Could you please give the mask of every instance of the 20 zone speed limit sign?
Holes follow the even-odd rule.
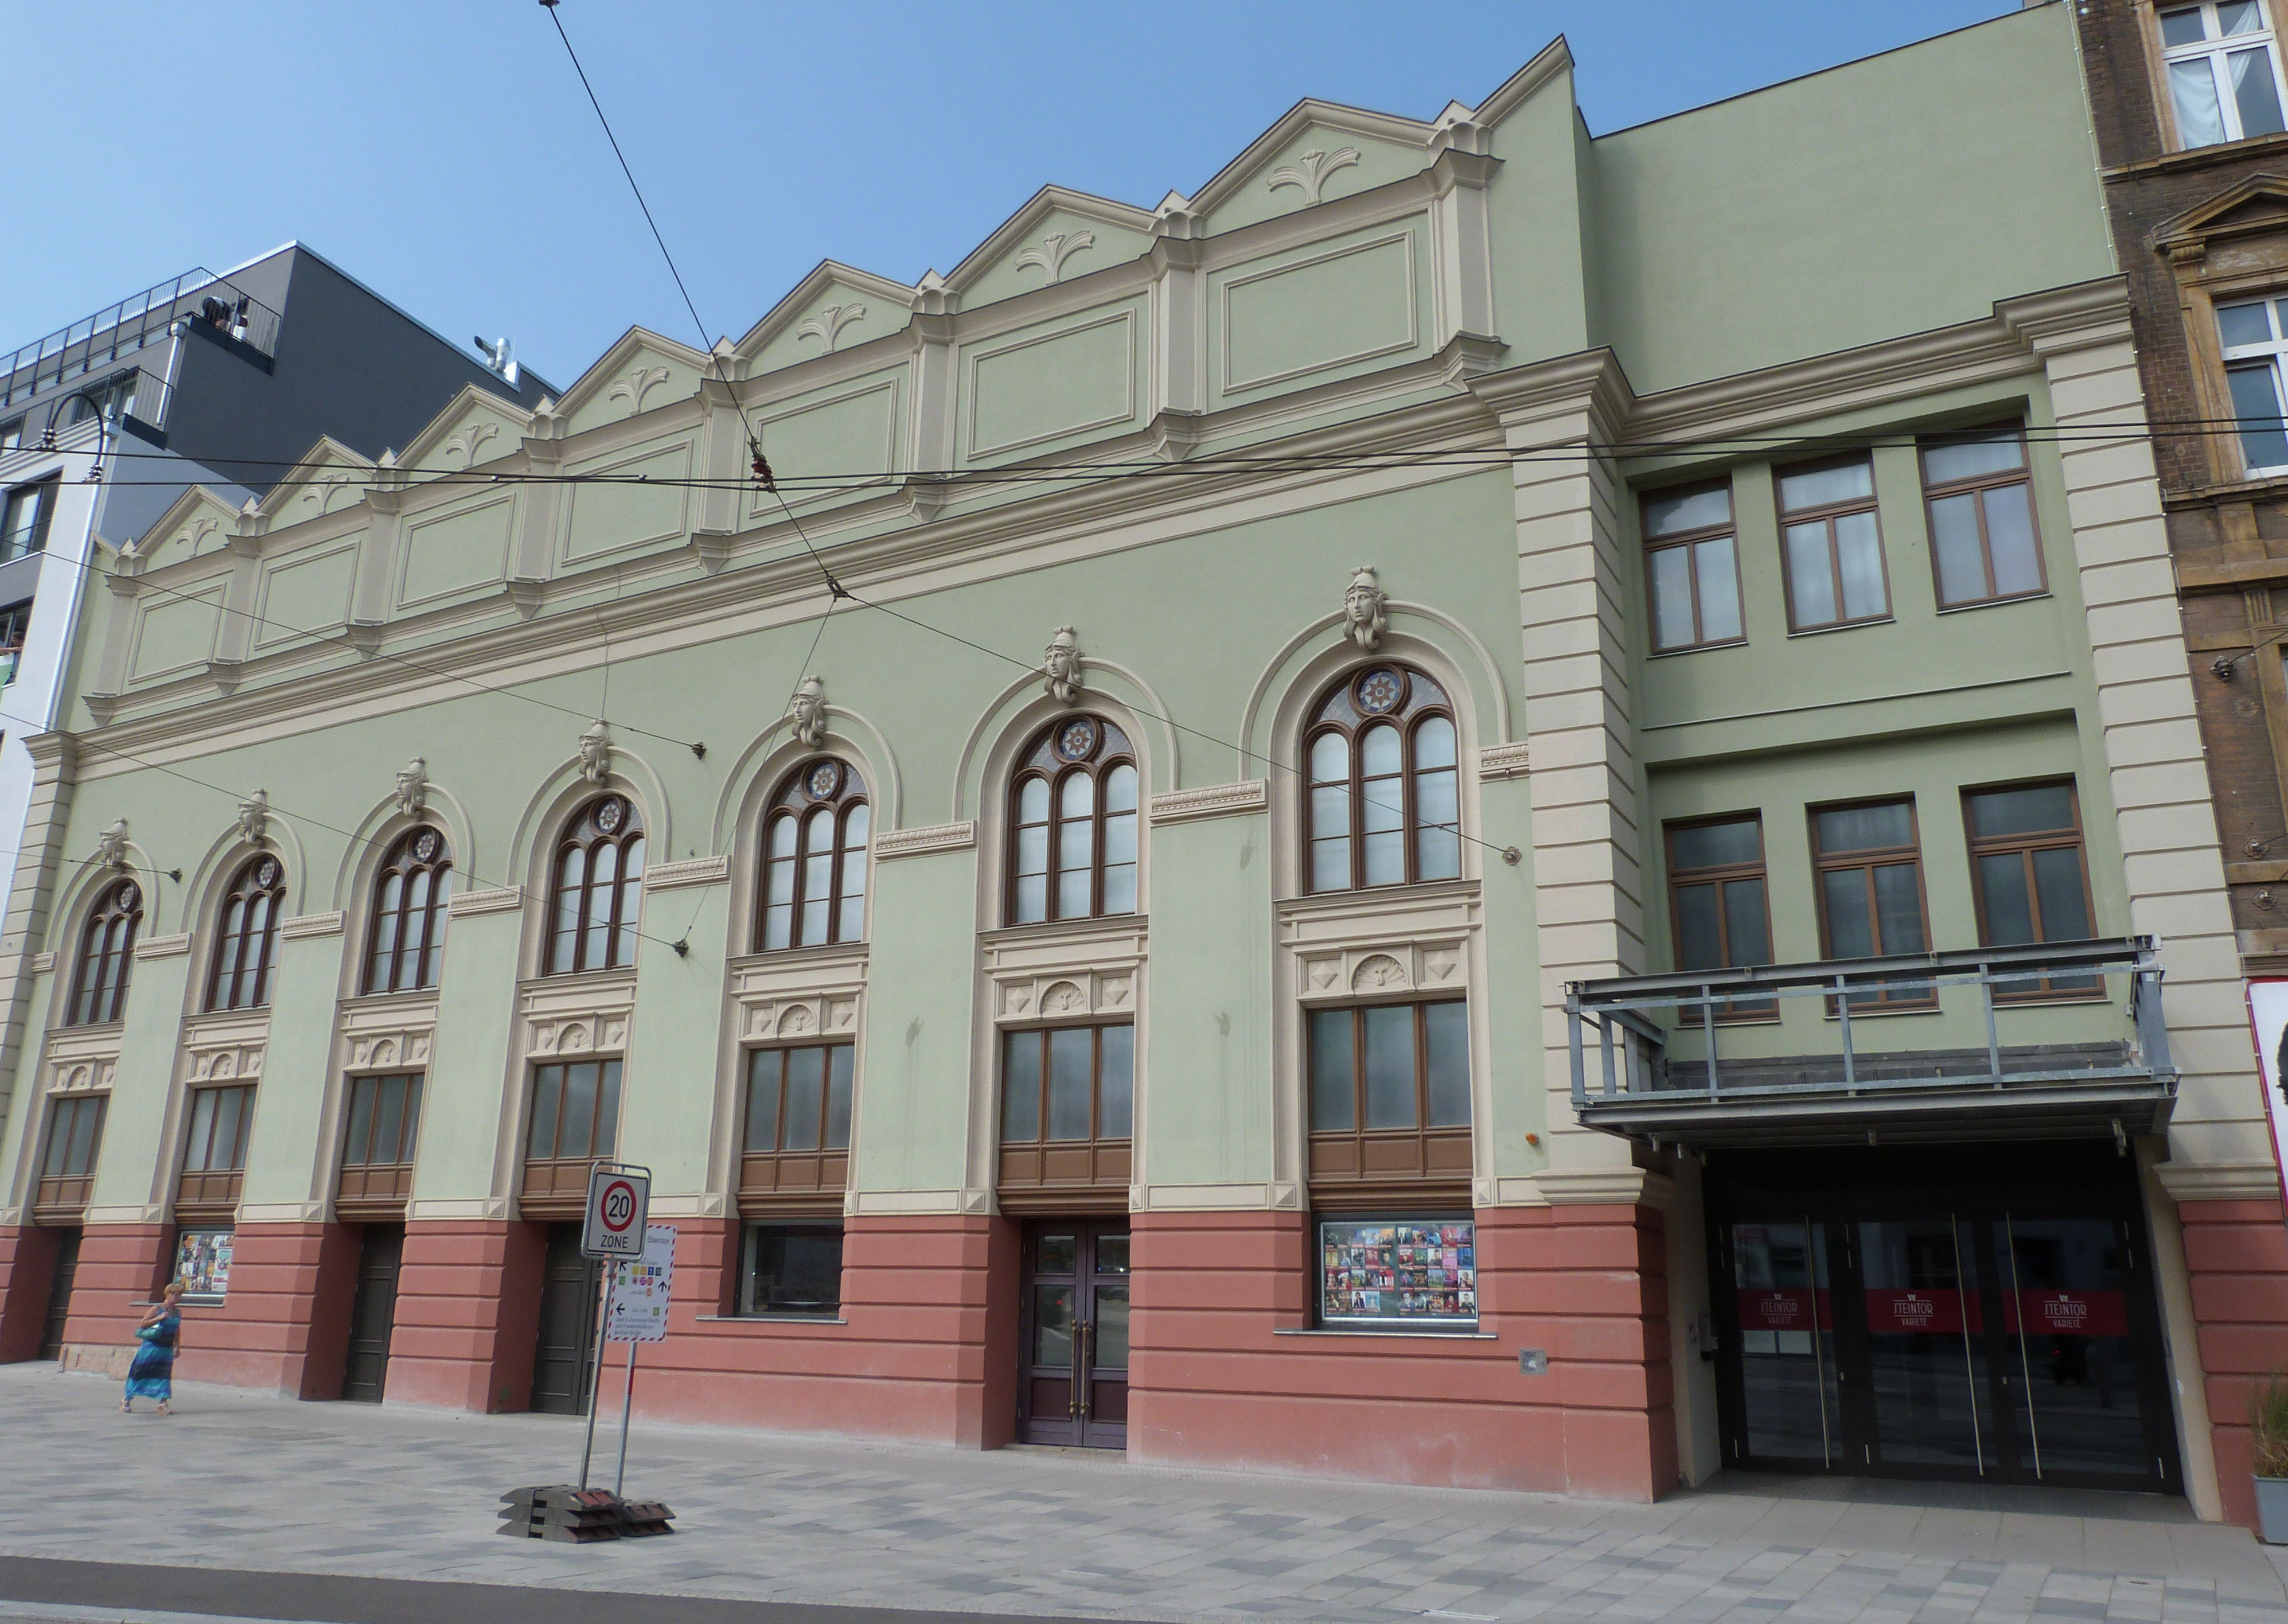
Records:
[[[591,1171],[581,1252],[586,1256],[640,1258],[644,1252],[648,1198],[649,1174],[596,1167]]]

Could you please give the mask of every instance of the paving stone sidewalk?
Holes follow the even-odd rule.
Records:
[[[671,1502],[680,1532],[670,1539],[581,1548],[505,1540],[494,1533],[498,1493],[576,1471],[581,1428],[569,1418],[465,1416],[406,1406],[306,1404],[233,1389],[179,1383],[179,1413],[121,1415],[112,1383],[28,1363],[0,1367],[0,1477],[10,1497],[0,1546],[7,1554],[865,1605],[1155,1620],[1516,1620],[1773,1624],[2288,1624],[2288,1595],[2271,1555],[2241,1531],[2191,1522],[2181,1503],[2125,1496],[2015,1497],[1937,1492],[1916,1505],[1831,1498],[1810,1485],[1683,1493],[1650,1507],[1159,1468],[1063,1453],[957,1451],[730,1429],[635,1426],[628,1492]]]

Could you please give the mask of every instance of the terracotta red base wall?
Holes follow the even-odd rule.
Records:
[[[1477,1237],[1481,1327],[1498,1340],[1312,1333],[1309,1218],[1291,1212],[1136,1215],[1129,1445],[1132,1457],[1157,1463],[1293,1469],[1423,1485],[1498,1487],[1648,1501],[1677,1484],[1661,1215],[1652,1208],[1577,1206],[1481,1212]],[[1548,1352],[1546,1375],[1521,1374],[1518,1352],[1530,1347]]]
[[[1019,1255],[1017,1226],[1009,1220],[981,1217],[858,1217],[846,1222],[842,1324],[716,1319],[735,1307],[741,1227],[735,1220],[680,1221],[669,1337],[640,1349],[636,1379],[637,1413],[659,1418],[898,1437],[967,1447],[997,1447],[1013,1434]],[[604,1413],[616,1412],[624,1348],[608,1353]]]
[[[67,1346],[131,1349],[136,1341],[134,1332],[147,1304],[155,1299],[171,1272],[175,1230],[169,1224],[104,1224],[85,1227],[63,1340]]]
[[[507,1221],[410,1222],[406,1228],[386,1382],[386,1398],[490,1413],[524,1410],[529,1405],[547,1233],[546,1225]]]
[[[346,1357],[348,1315],[358,1260],[359,1231],[349,1225],[307,1223],[239,1224],[234,1233],[229,1288],[222,1304],[186,1304],[177,1371],[184,1379],[269,1389],[309,1400],[339,1397]]]
[[[2288,1228],[2279,1199],[2247,1201],[2182,1201],[2179,1210],[2220,1493],[2228,1521],[2255,1527],[2249,1419],[2250,1398],[2260,1378],[2288,1366]]]
[[[0,1226],[0,1364],[37,1358],[48,1307],[58,1247],[58,1231],[35,1226]]]

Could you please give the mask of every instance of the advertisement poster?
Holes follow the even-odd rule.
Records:
[[[610,1302],[608,1340],[623,1342],[663,1341],[665,1336],[672,1275],[673,1250],[677,1230],[671,1225],[647,1225],[642,1257],[615,1262],[616,1276]]]
[[[1322,1222],[1319,1226],[1322,1273],[1320,1303],[1322,1322],[1330,1324],[1420,1325],[1432,1328],[1474,1327],[1478,1315],[1474,1222],[1467,1220],[1411,1220],[1389,1222]]]
[[[185,1230],[179,1237],[174,1278],[184,1284],[186,1299],[201,1302],[221,1302],[226,1294],[234,1238],[229,1230]]]
[[[2252,980],[2247,985],[2247,996],[2276,1163],[2288,1158],[2288,1102],[2284,1102],[2282,1088],[2284,1041],[2288,1041],[2288,978]]]

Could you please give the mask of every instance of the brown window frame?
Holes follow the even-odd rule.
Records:
[[[2045,596],[2050,592],[2046,552],[2033,488],[2030,450],[2022,421],[2014,419],[1955,434],[1923,437],[1918,443],[1918,468],[1922,482],[1926,528],[1935,602],[1941,613]],[[2024,487],[2039,585],[2032,589],[2005,593],[1996,590],[1997,576],[1984,502],[1974,501],[1981,556],[1988,589],[1984,595],[1950,601],[1946,599],[1930,511],[1938,500],[2014,486]],[[1934,483],[1929,476],[1927,458],[1931,450],[1995,437],[2005,431],[2014,432],[2022,458],[2020,467]]]
[[[266,1007],[270,1003],[279,927],[285,895],[285,870],[276,856],[262,853],[242,865],[226,893],[217,923],[215,945],[210,962],[203,1007],[207,1012]],[[242,999],[239,995],[250,974],[252,977],[252,993]],[[266,871],[270,877],[266,884],[261,878]]]
[[[1008,783],[1006,863],[1003,901],[1004,919],[1009,926],[1051,924],[1073,919],[1130,917],[1140,912],[1144,790],[1140,757],[1124,728],[1099,713],[1086,712],[1061,716],[1037,732],[1027,744]],[[1090,814],[1089,908],[1075,913],[1060,911],[1061,838],[1068,821],[1063,807],[1066,784],[1078,776],[1093,780]],[[1136,837],[1134,906],[1108,911],[1104,903],[1108,824],[1112,816],[1132,817]],[[1021,918],[1019,894],[1023,831],[1045,826],[1046,862],[1042,917]],[[1130,813],[1108,812],[1106,785],[1115,768],[1125,765],[1137,775],[1137,807]],[[1046,824],[1022,821],[1022,799],[1026,784],[1036,780],[1046,783],[1048,805]],[[1063,748],[1068,728],[1084,720],[1098,728],[1095,741],[1084,755],[1068,755]]]
[[[1678,973],[1690,973],[1692,968],[1749,968],[1736,957],[1730,939],[1730,918],[1725,901],[1725,886],[1752,879],[1762,891],[1767,935],[1766,954],[1774,954],[1768,849],[1760,808],[1749,811],[1701,816],[1668,821],[1663,824],[1664,857],[1666,869],[1672,951]],[[1687,867],[1677,863],[1674,837],[1679,832],[1744,822],[1754,824],[1758,853],[1753,862]],[[1680,893],[1684,887],[1711,885],[1717,890],[1715,915],[1723,961],[1720,967],[1684,967],[1680,961],[1684,935]],[[1730,999],[1717,1007],[1714,1017],[1720,1023],[1777,1022],[1780,1011],[1776,999]],[[1683,1012],[1688,1025],[1697,1017],[1697,1010]],[[1755,964],[1769,964],[1776,960],[1768,956]]]
[[[1137,1026],[1132,1020],[1021,1026],[1001,1029],[997,1039],[995,1118],[999,1188],[1013,1191],[1045,1188],[1063,1190],[1062,1199],[1073,1200],[1073,1190],[1093,1188],[1117,1200],[1117,1210],[1126,1212],[1128,1182],[1133,1167],[1134,1126],[1138,1095]],[[1052,1045],[1056,1033],[1082,1032],[1090,1034],[1089,1133],[1084,1138],[1050,1139]],[[1116,1029],[1129,1032],[1129,1132],[1112,1135],[1104,1132],[1105,1033]],[[1011,1137],[1010,1058],[1018,1044],[1037,1042],[1034,1135],[1028,1138]]]
[[[371,890],[372,906],[360,985],[364,995],[425,991],[438,985],[454,871],[450,843],[444,832],[428,824],[407,830],[392,845],[374,877]],[[425,835],[435,841],[425,859],[416,855]],[[409,902],[417,879],[425,882],[419,904]],[[419,947],[408,948],[413,937],[407,927],[419,922]],[[396,903],[383,900],[393,880],[399,887]],[[390,945],[381,945],[386,926]],[[411,959],[409,979],[405,967]]]
[[[739,1200],[743,1211],[780,1212],[815,1206],[822,1214],[838,1214],[847,1182],[856,1088],[854,1042],[846,1041],[758,1045],[744,1051],[740,1086]],[[815,1142],[807,1148],[788,1145],[789,1077],[797,1054],[814,1052],[822,1055]],[[770,1144],[758,1149],[754,1133],[759,1072],[767,1064],[776,1065]],[[840,1142],[832,1142],[838,1084],[844,1095]]]
[[[576,1215],[584,1203],[591,1167],[616,1155],[619,1122],[624,1108],[624,1067],[620,1056],[606,1056],[533,1063],[529,1071],[521,1148],[520,1206],[552,1216],[567,1214]],[[588,1121],[587,1150],[565,1154],[564,1104],[572,1070],[584,1066],[594,1066],[598,1071]],[[542,1121],[542,1093],[552,1084],[555,1095],[546,1118],[551,1128],[548,1156],[536,1154],[536,1132]]]
[[[234,1208],[241,1194],[258,1089],[249,1082],[188,1088],[184,1103],[181,1147],[177,1160],[179,1181],[176,1203],[179,1212],[210,1212]],[[231,1143],[221,1146],[217,1130],[224,1117],[223,1098],[235,1095]]]
[[[543,938],[541,975],[550,977],[632,967],[638,949],[647,836],[641,812],[631,797],[613,792],[587,800],[563,824],[552,864],[550,888]],[[592,961],[591,939],[600,927],[595,911],[600,894],[603,904],[601,962]],[[597,880],[597,854],[608,849],[614,853],[614,873],[609,880]],[[568,882],[568,867],[576,856],[580,864],[579,879]],[[568,897],[571,927],[566,928]]]
[[[115,881],[99,896],[81,933],[71,991],[66,1006],[64,1024],[72,1027],[107,1024],[123,1019],[131,983],[133,951],[143,913],[143,896],[139,880],[131,878]]]
[[[1429,998],[1314,1007],[1304,1011],[1303,1056],[1304,1115],[1313,1205],[1331,1211],[1347,1196],[1373,1205],[1419,1192],[1423,1199],[1458,1198],[1467,1206],[1475,1124],[1474,1039],[1469,1031],[1468,999]],[[1413,1014],[1414,1122],[1410,1127],[1369,1127],[1366,1021],[1370,1012],[1402,1008]],[[1429,1123],[1428,1007],[1450,1005],[1463,1011],[1464,1098],[1470,1120],[1459,1125]],[[1320,1017],[1348,1016],[1351,1045],[1352,1126],[1347,1129],[1318,1126],[1315,1047]],[[1404,1166],[1390,1153],[1409,1141],[1413,1153]]]
[[[1447,882],[1465,873],[1460,728],[1457,709],[1442,686],[1416,667],[1396,661],[1377,661],[1351,668],[1326,686],[1315,705],[1302,740],[1300,884],[1307,895],[1335,895]],[[1401,752],[1397,778],[1403,879],[1367,882],[1366,777],[1360,739],[1371,728],[1394,725],[1400,736]],[[1339,783],[1347,796],[1349,883],[1322,888],[1316,884],[1316,847],[1323,838],[1314,816],[1315,792],[1338,786],[1338,780],[1318,778],[1313,759],[1320,739],[1337,735],[1345,740],[1346,777]],[[1426,830],[1443,826],[1425,824],[1418,812],[1418,780],[1424,774],[1451,770],[1455,782],[1455,874],[1422,878],[1422,837]],[[1419,766],[1416,744],[1423,725],[1434,719],[1442,719],[1455,733],[1455,760],[1450,768]],[[1383,712],[1369,712],[1359,701],[1359,689],[1369,678],[1381,672],[1395,673],[1405,686],[1400,699]],[[1338,707],[1347,707],[1355,720],[1343,720]]]
[[[1815,897],[1823,959],[1836,959],[1828,911],[1825,875],[1831,872],[1863,871],[1871,933],[1877,936],[1875,958],[1929,950],[1930,921],[1927,880],[1919,840],[1919,810],[1916,797],[1911,794],[1853,798],[1849,800],[1820,803],[1807,807],[1807,824],[1813,863]],[[1844,853],[1825,853],[1819,840],[1819,816],[1823,813],[1903,804],[1909,815],[1910,844],[1904,847],[1858,848]],[[1924,943],[1920,948],[1895,949],[1880,941],[1881,921],[1872,876],[1876,867],[1896,866],[1903,854],[1912,864]],[[1936,985],[1925,982],[1895,983],[1850,999],[1853,1015],[1932,1009],[1937,1007]],[[1836,1014],[1836,999],[1823,999],[1829,1015]]]
[[[107,1095],[98,1092],[50,1095],[34,1206],[39,1212],[83,1211],[89,1203],[107,1107]],[[84,1153],[75,1157],[83,1126],[86,1130]]]
[[[401,1217],[409,1191],[417,1148],[425,1073],[412,1071],[362,1074],[347,1079],[336,1208],[350,1216]],[[380,1129],[388,1119],[382,1096],[397,1084],[396,1129],[393,1142],[384,1143]]]
[[[1747,643],[1745,598],[1741,577],[1736,506],[1730,479],[1639,491],[1640,528],[1642,534],[1646,601],[1648,653],[1654,657]],[[1732,542],[1732,581],[1735,608],[1742,630],[1728,637],[1706,636],[1697,559],[1700,545],[1720,539]],[[1652,561],[1657,553],[1672,550],[1688,551],[1686,574],[1690,593],[1693,637],[1688,641],[1663,645],[1658,641],[1659,620]],[[1654,535],[1643,519],[1645,501],[1690,496],[1712,490],[1724,492],[1728,517],[1723,523]]]
[[[1791,634],[1814,633],[1895,621],[1895,601],[1888,577],[1887,550],[1879,512],[1879,492],[1871,456],[1863,454],[1823,458],[1774,468],[1773,486],[1788,625]],[[1855,617],[1846,614],[1844,580],[1835,526],[1836,520],[1863,512],[1874,515],[1877,556],[1882,577],[1884,604],[1880,613]],[[1788,529],[1792,526],[1816,521],[1823,523],[1838,618],[1806,624],[1799,620]],[[1869,493],[1864,496],[1796,509],[1786,508],[1781,493],[1785,478],[1863,463],[1869,473]]]
[[[821,756],[806,760],[782,776],[761,820],[757,854],[752,942],[755,951],[778,951],[864,941],[870,872],[871,809],[863,777],[852,764],[837,757]],[[806,907],[818,900],[808,893],[813,855],[803,843],[817,809],[829,808],[833,840],[826,896],[826,932],[816,940],[807,937],[805,927]],[[772,876],[783,863],[790,873],[788,909],[788,939],[781,943],[769,941]],[[838,769],[834,789],[823,797],[814,793],[813,776],[826,766]],[[775,855],[776,831],[788,825],[794,831],[791,854],[783,857]],[[858,904],[856,928],[845,931],[844,916],[853,900]],[[865,824],[856,842],[851,840],[851,822],[862,816]],[[854,852],[857,870],[855,891],[851,888],[850,861]]]
[[[2043,928],[2039,892],[2032,864],[2034,852],[2070,848],[2077,854],[2085,919],[2094,927],[2096,914],[2077,783],[2072,776],[2055,776],[1963,787],[1959,794],[1980,945],[1995,945],[1990,933],[1986,886],[1979,858],[2015,854],[2022,856],[2029,907],[2035,925],[2037,943],[2079,938],[2051,937]],[[1997,836],[1977,835],[1971,811],[1972,798],[1980,794],[2054,786],[2066,789],[2074,820],[2070,828]],[[2070,975],[1994,988],[1997,1002],[2045,1001],[2104,997],[2103,976]]]

